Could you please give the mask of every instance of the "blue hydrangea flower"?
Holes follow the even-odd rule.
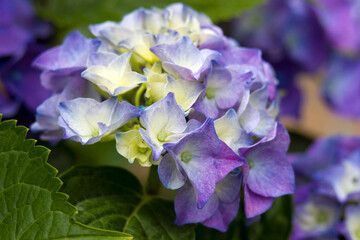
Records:
[[[151,50],[162,62],[163,68],[168,72],[172,74],[176,77],[188,80],[199,80],[201,75],[208,69],[212,60],[220,57],[219,53],[215,51],[206,49],[200,50],[193,44],[192,40],[188,37],[182,37],[174,44],[164,44],[156,46],[151,48]],[[179,49],[183,49],[180,52]]]
[[[40,139],[50,141],[54,143],[60,141],[62,137],[63,133],[62,128],[57,124],[60,114],[58,109],[58,105],[62,102],[80,97],[91,98],[97,101],[101,101],[100,95],[95,91],[94,87],[85,80],[79,77],[73,77],[69,79],[67,84],[61,93],[55,94],[46,100],[37,108],[36,115],[36,122],[31,125],[31,130],[34,132],[41,132]]]
[[[164,149],[169,152],[161,161],[158,169],[160,179],[166,188],[177,189],[186,183],[187,178],[191,183],[195,192],[197,207],[202,209],[215,191],[215,185],[223,179],[234,169],[242,165],[244,161],[237,155],[223,142],[218,138],[214,126],[213,120],[208,119],[201,127],[191,132],[176,143],[168,143],[164,144]]]
[[[141,128],[140,133],[146,143],[152,148],[153,154],[153,160],[157,162],[160,158],[160,156],[164,151],[163,144],[170,142],[175,142],[179,140],[184,132],[187,126],[186,121],[183,110],[177,105],[175,98],[173,93],[169,93],[166,97],[150,106],[140,113],[140,120],[145,129]]]
[[[63,132],[63,138],[87,144],[116,139],[116,150],[132,164],[136,159],[143,167],[158,165],[159,178],[166,188],[179,191],[175,201],[176,221],[179,225],[196,222],[225,232],[239,210],[240,188],[244,186],[247,217],[263,213],[271,204],[274,198],[293,192],[293,175],[292,168],[285,155],[289,141],[286,131],[277,121],[278,108],[277,83],[273,69],[262,57],[260,50],[241,47],[233,40],[225,36],[220,28],[212,24],[209,18],[179,2],[162,9],[139,9],[128,14],[119,22],[107,22],[89,26],[96,39],[87,39],[77,32],[70,34],[61,46],[48,50],[35,61],[34,65],[42,69],[42,84],[53,91],[53,95],[38,108],[37,121],[31,129],[43,132],[43,138],[49,139]],[[75,84],[74,79],[82,80]],[[87,87],[93,87],[88,92]]]
[[[112,133],[125,124],[139,115],[139,109],[126,102],[118,102],[116,98],[112,98],[100,103],[93,99],[89,98],[77,98],[75,99],[61,102],[58,107],[60,115],[58,122],[58,125],[64,130],[64,138],[80,142],[83,144],[91,144],[101,140],[101,138]]]
[[[132,71],[129,61],[130,61],[131,53],[125,53],[119,56],[117,54],[109,53],[104,53],[100,52],[92,54],[89,58],[89,62],[88,67],[83,73],[82,71],[82,76],[92,82],[98,86],[103,90],[107,92],[112,96],[116,96],[122,94],[135,88],[140,84],[145,82],[146,78],[142,75],[136,72]]]
[[[33,66],[44,71],[41,76],[43,86],[51,90],[57,91],[61,91],[66,84],[66,76],[70,75],[75,72],[80,71],[86,68],[87,60],[90,54],[96,51],[99,46],[100,42],[97,40],[90,39],[86,39],[80,32],[76,31],[68,35],[64,41],[61,46],[55,47],[46,51],[34,60]]]
[[[205,116],[215,118],[219,117],[221,115],[221,110],[225,110],[229,109],[237,104],[246,90],[247,86],[247,82],[252,79],[253,76],[251,72],[243,74],[241,71],[237,71],[236,67],[232,66],[225,68],[218,65],[215,63],[207,76],[204,81],[206,86],[205,92],[203,94],[195,104],[194,109],[204,114]]]

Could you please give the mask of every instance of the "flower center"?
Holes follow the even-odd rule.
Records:
[[[138,151],[143,154],[145,154],[147,152],[148,148],[138,147]]]
[[[210,88],[208,89],[207,89],[205,94],[208,99],[211,99],[215,97],[215,90]]]
[[[191,154],[187,152],[183,152],[181,155],[181,160],[182,162],[187,163],[192,159],[192,155]]]
[[[250,159],[248,160],[249,166],[250,169],[253,168],[254,165],[254,161]]]
[[[359,178],[357,177],[353,177],[352,182],[354,183],[352,184],[357,184],[359,182]]]
[[[92,136],[94,137],[100,135],[100,130],[99,129],[95,129],[94,131],[93,129]]]
[[[318,215],[317,216],[317,222],[320,223],[326,223],[327,219],[328,219],[328,215],[323,211],[320,211]]]
[[[162,131],[157,135],[157,139],[161,142],[165,142],[165,140],[167,136],[168,135],[164,132]]]
[[[355,235],[359,240],[360,238],[360,229],[359,227],[356,231],[355,229]]]

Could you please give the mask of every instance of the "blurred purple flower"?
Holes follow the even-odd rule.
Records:
[[[324,83],[322,87],[322,92],[323,96],[331,108],[336,112],[341,115],[345,117],[359,118],[360,116],[360,56],[358,58],[341,56],[342,55],[334,55],[329,64]]]
[[[351,205],[352,203],[359,204],[360,200],[360,137],[339,137],[334,137],[319,139],[309,148],[305,154],[292,155],[293,166],[295,170],[297,183],[297,190],[295,194],[295,208],[293,218],[293,228],[292,239],[318,239],[322,238],[331,239],[335,239],[342,234],[352,240],[358,230],[355,226],[359,226],[357,221],[359,216],[357,207]]]
[[[22,103],[29,112],[34,112],[37,106],[49,96],[50,92],[41,87],[39,78],[40,72],[31,68],[31,62],[40,52],[44,50],[44,47],[36,43],[37,40],[45,38],[50,35],[51,29],[49,25],[36,19],[35,13],[30,1],[20,0],[2,0],[0,3],[0,73],[1,77],[0,82],[0,98],[2,99],[0,105],[0,113],[2,113],[7,117],[13,117],[18,111]]]
[[[327,78],[323,85],[323,94],[330,107],[340,115],[355,118],[360,116],[359,110],[360,100],[359,90],[360,82],[357,77],[359,66],[360,37],[358,33],[360,29],[360,4],[353,0],[315,0],[311,2],[299,0],[270,0],[268,3],[254,10],[245,13],[233,23],[233,36],[246,46],[257,47],[263,50],[265,60],[269,61],[274,67],[279,81],[279,88],[283,96],[280,105],[282,115],[288,115],[299,118],[302,98],[301,93],[295,82],[297,76],[302,72],[315,73],[321,68],[325,68]]]
[[[339,222],[340,212],[340,204],[336,200],[314,193],[312,185],[307,185],[297,188],[294,197],[294,204],[295,204],[292,222],[293,226],[293,230],[290,239],[295,240],[308,239],[333,238],[337,237],[337,226]]]

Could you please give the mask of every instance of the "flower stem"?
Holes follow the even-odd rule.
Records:
[[[138,90],[137,90],[135,98],[135,105],[136,107],[140,107],[140,99],[142,95],[146,88],[146,84],[144,82]]]

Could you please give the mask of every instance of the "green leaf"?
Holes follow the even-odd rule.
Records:
[[[75,167],[62,175],[61,178],[65,183],[60,190],[70,195],[69,201],[76,206],[79,212],[75,217],[78,221],[90,226],[112,230],[122,231],[132,234],[136,240],[147,240],[170,239],[175,240],[179,239],[190,240],[195,238],[194,229],[194,225],[187,225],[180,227],[174,224],[175,217],[174,206],[173,202],[159,198],[146,195],[136,177],[124,169],[113,167]]]
[[[126,14],[140,7],[148,8],[155,7],[163,8],[170,4],[174,3],[174,1],[168,0],[154,0],[150,1],[146,0],[139,0],[135,1],[131,0],[124,0],[120,1],[112,0],[104,0],[100,1],[96,0],[35,0],[34,3],[38,13],[41,17],[51,21],[59,28],[62,30],[60,40],[70,31],[77,29],[86,34],[88,25],[91,24],[100,23],[108,20],[119,21]],[[228,0],[224,1],[212,0],[184,0],[183,3],[187,4],[195,9],[208,15],[214,22],[226,20],[238,14],[242,11],[256,6],[266,1],[264,0]]]
[[[39,146],[35,146],[35,140],[25,139],[28,129],[21,126],[16,126],[16,121],[13,120],[1,122],[1,114],[0,116],[0,239],[8,240],[19,239],[29,240],[33,239],[37,240],[48,239],[81,239],[85,240],[106,239],[115,239],[119,240],[132,239],[131,235],[119,232],[103,230],[86,226],[74,220],[73,215],[77,212],[76,208],[67,201],[68,196],[58,192],[62,183],[60,179],[56,177],[57,170],[47,163],[47,158],[50,151],[44,147]]]

